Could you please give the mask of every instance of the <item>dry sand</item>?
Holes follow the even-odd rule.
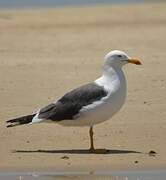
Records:
[[[0,112],[0,169],[39,170],[99,170],[136,168],[157,168],[166,166],[166,63],[166,4],[145,4],[147,5],[101,6],[77,8],[67,8],[9,11],[0,11],[0,100],[1,105]],[[95,141],[96,147],[118,150],[106,155],[100,155],[77,153],[72,154],[51,152],[51,150],[58,150],[84,149],[88,148],[89,144],[88,128],[68,128],[53,124],[38,124],[31,126],[23,126],[12,128],[6,128],[5,121],[11,118],[30,113],[59,97],[72,88],[93,80],[100,75],[101,71],[102,57],[112,49],[118,49],[126,51],[130,56],[134,56],[142,59],[143,66],[127,65],[124,70],[127,77],[128,85],[128,93],[127,102],[120,112],[109,121],[103,123],[95,127]],[[39,149],[44,150],[50,150],[45,153],[12,153],[13,150],[30,150],[35,151]],[[151,156],[144,154],[154,149],[158,154],[155,156]],[[144,153],[142,154],[125,152],[125,150],[139,151]]]

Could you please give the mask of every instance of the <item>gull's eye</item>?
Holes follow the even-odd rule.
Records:
[[[121,58],[123,56],[121,55],[117,55],[117,57]]]

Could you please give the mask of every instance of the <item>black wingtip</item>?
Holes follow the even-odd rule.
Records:
[[[8,128],[13,127],[21,124],[17,123],[13,123],[15,124],[10,124],[6,126]],[[10,123],[10,122],[9,121],[9,123]]]
[[[10,123],[6,126],[8,128],[16,126],[21,125],[20,120],[20,118],[14,118],[16,119],[11,119],[6,121],[6,123]]]
[[[11,123],[18,122],[18,118],[14,119],[11,119],[6,121],[6,123]]]
[[[14,126],[11,124],[6,126],[7,128],[12,127]]]
[[[7,120],[6,123],[11,123],[6,126],[7,128],[15,126],[17,124],[13,124],[17,122],[14,121],[16,120],[14,119],[10,120]]]
[[[16,126],[30,123],[31,122],[32,122],[33,117],[37,114],[31,114],[33,115],[28,115],[19,117],[14,119],[7,120],[6,123],[10,123],[6,126],[7,128]]]

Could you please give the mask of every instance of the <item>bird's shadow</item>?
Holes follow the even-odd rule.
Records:
[[[100,150],[102,149],[97,149],[97,151],[95,152],[90,152],[89,149],[69,149],[53,150],[49,150],[39,149],[37,150],[14,150],[13,153],[46,153],[61,154],[124,154],[139,153],[139,154],[143,152],[141,152],[132,150],[125,150],[109,149],[104,149],[104,151]]]

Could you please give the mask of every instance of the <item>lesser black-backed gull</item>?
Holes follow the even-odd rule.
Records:
[[[139,65],[142,63],[138,59],[130,58],[127,54],[119,50],[115,50],[110,52],[106,55],[104,59],[103,72],[101,77],[92,82],[77,88],[67,93],[62,97],[55,102],[52,103],[41,109],[35,113],[30,115],[24,116],[14,119],[7,121],[8,124],[7,127],[11,127],[24,124],[32,124],[40,122],[53,122],[58,123],[65,126],[89,126],[90,128],[89,132],[90,136],[90,147],[89,151],[93,153],[104,152],[104,149],[95,149],[93,141],[93,126],[106,120],[110,119],[114,114],[118,112],[123,105],[125,101],[126,97],[126,80],[122,68],[125,64],[131,63]]]

